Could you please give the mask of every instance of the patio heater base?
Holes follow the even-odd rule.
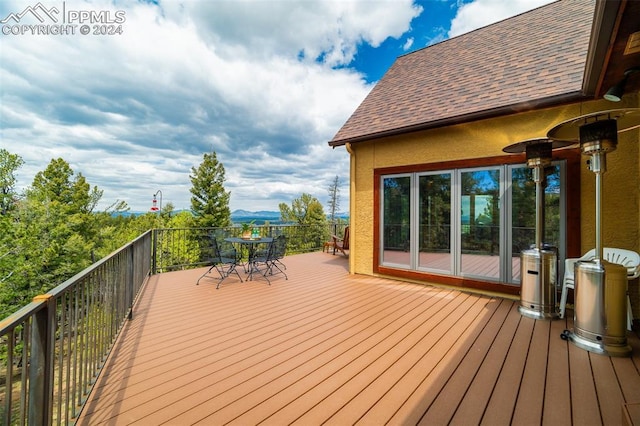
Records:
[[[568,340],[577,347],[590,352],[602,355],[616,357],[626,357],[631,355],[632,349],[629,344],[619,345],[608,345],[604,343],[585,338],[578,335],[570,330],[564,330],[560,337],[564,340]]]
[[[627,272],[624,266],[604,261],[580,261],[575,264],[575,286],[574,291],[575,303],[573,331],[566,330],[560,335],[563,339],[568,340],[581,349],[608,356],[629,356],[633,349],[628,345],[626,335],[626,310]]]
[[[555,319],[559,317],[556,305],[557,294],[556,289],[556,274],[557,256],[555,250],[549,246],[549,250],[536,248],[525,250],[521,253],[521,303],[518,309],[520,314],[527,317],[535,319]]]

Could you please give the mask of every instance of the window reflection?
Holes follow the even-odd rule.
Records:
[[[452,267],[451,248],[451,173],[420,176],[419,181],[419,191],[420,195],[419,206],[419,263],[420,267],[450,272]]]
[[[411,180],[410,176],[384,178],[383,184],[384,191],[383,222],[383,262],[387,263],[403,265],[410,265],[410,255],[409,251],[410,241],[410,200]]]
[[[460,220],[461,242],[461,273],[467,274],[498,278],[500,274],[499,256],[500,252],[500,213],[499,206],[500,184],[500,173],[499,169],[461,172],[461,216]]]

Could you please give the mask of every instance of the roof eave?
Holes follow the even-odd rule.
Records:
[[[560,95],[527,102],[510,105],[442,119],[401,127],[380,132],[362,135],[355,137],[329,141],[328,144],[333,148],[346,145],[348,143],[355,143],[374,140],[408,133],[456,125],[515,113],[519,113],[583,100],[591,97],[580,91]]]
[[[590,95],[595,95],[601,86],[604,75],[603,71],[605,64],[608,59],[608,52],[610,47],[612,35],[614,31],[618,17],[618,13],[621,1],[617,0],[597,0],[596,3],[591,33],[590,42],[588,48],[583,81],[583,93]]]

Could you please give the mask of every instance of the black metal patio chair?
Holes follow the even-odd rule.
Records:
[[[254,257],[252,261],[252,275],[257,272],[261,274],[266,279],[269,284],[271,283],[269,277],[279,274],[283,274],[286,280],[288,280],[288,276],[280,266],[276,263],[280,263],[286,270],[286,266],[279,260],[284,256],[286,249],[286,238],[282,235],[275,238],[269,245],[267,251]]]
[[[219,242],[215,237],[211,237],[211,243],[210,252],[207,260],[211,263],[211,267],[197,280],[196,285],[198,285],[201,279],[208,275],[215,269],[218,273],[220,277],[217,284],[216,289],[218,289],[221,283],[232,274],[235,273],[242,283],[243,281],[239,273],[236,269],[241,259],[237,251],[233,245],[224,241]]]
[[[285,235],[280,235],[275,238],[274,242],[274,246],[273,261],[281,265],[285,269],[287,269],[286,265],[282,261],[286,253],[286,249],[287,243]]]

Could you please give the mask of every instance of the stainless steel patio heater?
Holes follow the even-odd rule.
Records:
[[[617,133],[640,126],[640,109],[619,109],[588,114],[564,122],[551,129],[548,133],[549,139],[579,141],[582,153],[591,157],[587,162],[589,169],[596,175],[595,188],[595,247],[596,255],[593,260],[576,262],[574,273],[574,331],[566,330],[561,334],[562,338],[587,351],[610,356],[627,356],[632,352],[626,338],[626,312],[627,272],[624,266],[606,261],[603,256],[602,229],[602,187],[603,176],[606,171],[606,154],[615,150],[617,146]]]
[[[543,138],[522,141],[508,146],[503,149],[504,152],[513,154],[525,152],[528,167],[533,170],[533,179],[536,185],[536,208],[535,243],[532,247],[521,252],[520,270],[521,284],[519,311],[521,315],[536,319],[554,319],[558,317],[558,313],[556,305],[557,295],[556,285],[557,279],[557,248],[543,245],[544,230],[544,193],[546,186],[545,167],[551,165],[552,157],[552,150],[574,144],[574,142],[558,141]]]

